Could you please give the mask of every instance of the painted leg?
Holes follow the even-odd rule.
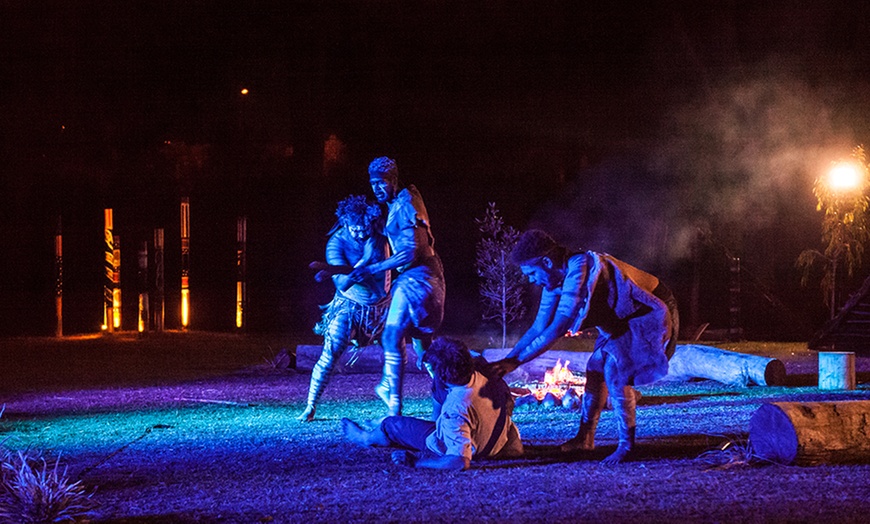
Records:
[[[316,405],[320,397],[328,382],[334,362],[334,358],[331,351],[325,347],[319,359],[312,370],[306,408],[296,419],[305,422],[310,422],[314,420],[316,409]]]
[[[636,428],[636,397],[632,387],[626,386],[619,392],[619,396],[615,395],[611,395],[611,400],[615,414],[619,441],[616,451],[601,462],[609,466],[623,461],[633,449],[635,444]]]
[[[376,386],[375,391],[379,398],[387,405],[387,416],[397,416],[402,414],[402,391],[403,387],[405,354],[404,349],[404,338],[397,336],[396,330],[387,326],[382,339],[384,347],[384,365],[382,381]]]
[[[379,393],[380,398],[385,401],[387,408],[387,416],[397,416],[402,414],[402,394],[404,374],[404,362],[403,355],[392,353],[385,353],[384,378],[379,386],[386,394]]]
[[[607,390],[601,373],[587,371],[587,381],[586,388],[582,397],[582,406],[580,418],[580,426],[576,436],[560,446],[561,452],[588,451],[594,449],[594,438],[601,412],[606,402]]]
[[[305,422],[312,422],[315,416],[317,404],[329,380],[335,361],[341,356],[350,336],[351,320],[349,311],[342,311],[335,316],[326,328],[323,350],[317,362],[312,370],[306,408],[296,419]]]

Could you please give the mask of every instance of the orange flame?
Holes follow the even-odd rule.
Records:
[[[566,361],[564,366],[559,358],[553,368],[545,371],[544,381],[531,391],[538,401],[545,397],[547,393],[551,393],[558,398],[562,398],[568,389],[574,389],[579,396],[583,393],[586,380],[584,376],[577,376],[569,368],[570,361]]]

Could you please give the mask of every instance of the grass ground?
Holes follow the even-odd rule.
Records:
[[[523,408],[514,417],[528,446],[529,455],[520,459],[479,463],[467,472],[451,473],[413,470],[391,464],[386,450],[356,448],[341,438],[340,417],[364,420],[380,416],[383,407],[372,396],[377,374],[338,373],[328,387],[317,421],[305,425],[294,420],[304,404],[308,373],[272,369],[263,359],[303,341],[287,337],[247,337],[198,333],[174,333],[143,339],[128,335],[61,340],[19,339],[3,341],[0,404],[7,405],[0,421],[0,440],[7,449],[36,450],[65,464],[71,477],[83,480],[98,505],[90,519],[98,523],[246,522],[865,522],[870,503],[870,464],[828,465],[808,468],[751,463],[733,446],[746,440],[750,415],[765,401],[870,398],[870,365],[859,357],[859,389],[850,392],[822,393],[814,386],[815,356],[801,344],[746,343],[717,346],[781,358],[790,374],[787,388],[735,388],[708,381],[644,386],[638,412],[639,451],[632,461],[608,469],[597,462],[614,448],[616,434],[611,412],[604,412],[598,435],[599,449],[589,455],[563,456],[554,447],[575,434],[577,414],[559,409]],[[406,415],[429,416],[428,378],[417,374],[408,376]]]

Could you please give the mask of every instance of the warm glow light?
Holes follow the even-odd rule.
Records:
[[[112,290],[113,316],[113,326],[115,329],[119,329],[121,325],[121,288],[116,288]]]
[[[241,328],[243,324],[243,313],[244,283],[238,280],[237,285],[237,293],[236,316],[236,327]]]
[[[138,314],[138,332],[142,334],[145,330],[144,311],[145,310],[144,303],[144,298],[142,294],[139,295]]]
[[[189,197],[182,197],[180,211],[181,215],[180,219],[181,247],[182,260],[181,275],[181,319],[182,329],[187,329],[189,325],[190,302],[189,291],[190,221],[190,206]]]
[[[249,94],[249,90],[246,88],[242,88],[240,92],[242,95],[246,95]]]
[[[189,327],[189,289],[183,288],[181,291],[181,321],[183,329]]]
[[[842,162],[833,166],[829,173],[828,179],[831,190],[836,191],[846,191],[856,189],[860,186],[861,180],[861,174],[859,169],[853,164],[846,162]]]
[[[569,368],[570,361],[566,361],[564,365],[560,362],[562,360],[558,360],[553,369],[545,371],[544,381],[533,389],[532,393],[539,401],[543,399],[547,393],[551,393],[558,398],[562,398],[568,389],[574,389],[578,396],[583,394],[586,381],[585,377],[575,375]]]

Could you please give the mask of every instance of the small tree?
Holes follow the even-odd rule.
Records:
[[[850,278],[856,269],[861,267],[864,246],[870,237],[867,220],[868,202],[867,194],[870,181],[865,153],[862,146],[858,146],[853,151],[854,164],[837,164],[834,169],[848,166],[854,170],[848,178],[848,183],[844,183],[824,177],[817,178],[812,189],[818,201],[816,210],[825,212],[822,224],[822,241],[827,244],[823,253],[812,249],[804,250],[797,259],[796,265],[803,270],[802,285],[807,285],[812,267],[820,261],[823,267],[823,274],[820,285],[825,298],[825,302],[830,308],[831,319],[836,315],[837,299],[838,266],[842,265]]]
[[[519,238],[519,232],[511,226],[506,226],[494,203],[490,201],[484,217],[475,220],[481,235],[476,247],[476,270],[481,279],[480,287],[481,299],[484,306],[483,320],[497,320],[502,330],[502,347],[506,346],[507,334],[507,326],[526,312],[524,299],[525,279],[518,267],[510,263],[509,254]]]

